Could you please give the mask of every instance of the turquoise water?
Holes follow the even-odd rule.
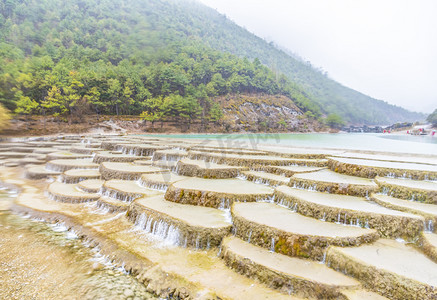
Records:
[[[312,133],[310,134],[205,134],[153,135],[159,137],[168,137],[194,139],[198,139],[207,141],[211,140],[215,140],[222,144],[222,146],[247,147],[251,149],[256,149],[261,145],[286,146],[309,147],[322,148],[380,151],[437,155],[437,137],[426,136],[394,135],[382,134],[356,133],[322,134]]]

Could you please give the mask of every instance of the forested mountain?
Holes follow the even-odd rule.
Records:
[[[422,116],[368,97],[344,87],[328,78],[310,66],[288,55],[236,25],[215,11],[195,2],[155,0],[68,0],[1,0],[0,9],[0,101],[9,109],[22,114],[40,114],[64,117],[84,114],[88,110],[106,114],[140,114],[151,122],[170,118],[188,124],[197,119],[203,123],[216,121],[222,117],[222,111],[215,97],[231,94],[254,94],[285,95],[312,119],[331,113],[338,113],[346,120],[356,123],[391,123],[398,121],[422,119]]]

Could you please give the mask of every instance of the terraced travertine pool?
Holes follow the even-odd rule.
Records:
[[[7,201],[0,201],[0,231],[5,230],[12,238],[18,219],[22,226],[32,228],[31,219],[39,219],[38,226],[64,226],[67,235],[75,233],[80,253],[72,251],[65,257],[59,245],[51,245],[36,251],[31,247],[45,242],[40,236],[25,232],[27,244],[19,241],[0,239],[0,264],[11,264],[22,256],[28,267],[35,263],[35,270],[48,270],[45,277],[37,272],[31,275],[40,278],[30,283],[16,271],[0,270],[6,287],[0,293],[5,298],[21,297],[48,298],[52,297],[77,298],[77,291],[95,291],[88,298],[130,299],[152,297],[181,299],[437,299],[437,257],[436,194],[437,156],[356,151],[352,150],[287,147],[255,147],[222,143],[212,140],[188,140],[166,137],[96,135],[92,136],[50,137],[0,143],[0,178],[2,186],[18,193]],[[111,267],[87,262],[83,254],[94,248],[111,263]],[[117,266],[125,272],[118,273],[122,283],[110,280],[105,272],[116,274]],[[56,254],[56,264],[44,257],[50,251]],[[78,280],[67,280],[69,273],[76,273]],[[59,289],[54,288],[65,276],[64,285]],[[90,289],[89,274],[93,284],[102,288]],[[14,286],[23,287],[17,295]]]

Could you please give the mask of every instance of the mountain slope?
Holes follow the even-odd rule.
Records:
[[[387,124],[406,120],[411,121],[424,120],[424,114],[411,112],[400,107],[389,104],[381,100],[377,100],[344,86],[328,77],[310,65],[288,54],[262,39],[245,30],[214,10],[196,2],[188,1],[179,6],[180,18],[176,24],[180,24],[190,19],[191,30],[185,34],[199,37],[213,48],[249,58],[258,58],[263,63],[275,70],[282,72],[303,89],[308,97],[320,106],[325,113],[338,113],[347,121],[354,123],[373,124]]]
[[[137,114],[145,110],[145,118],[152,121],[167,118],[181,120],[189,123],[200,118],[202,122],[219,118],[213,97],[234,93],[257,93],[285,95],[309,116],[333,113],[337,113],[351,123],[380,124],[422,119],[422,116],[371,98],[347,88],[328,78],[308,65],[269,44],[238,26],[213,10],[196,2],[171,0],[128,0],[120,1],[98,0],[6,0],[0,4],[0,82],[0,101],[8,107],[24,114],[47,113],[57,116],[68,114],[81,114],[80,106],[89,105],[98,113]],[[263,67],[260,61],[274,70]]]

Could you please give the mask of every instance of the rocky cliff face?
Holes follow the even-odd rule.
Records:
[[[276,96],[269,95],[256,94],[252,95],[229,95],[215,99],[221,104],[224,114],[223,120],[224,126],[228,131],[267,132],[287,131],[304,132],[314,131],[320,130],[320,125],[317,121],[309,119],[294,103],[291,99],[284,96],[274,95]]]

